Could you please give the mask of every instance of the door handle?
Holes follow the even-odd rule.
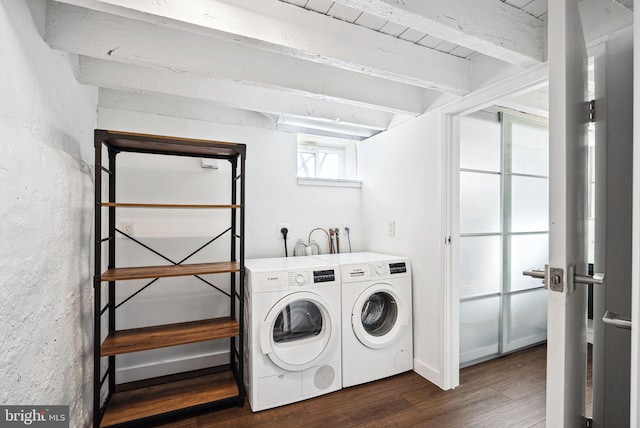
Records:
[[[544,283],[544,281],[546,276],[546,272],[543,270],[539,270],[535,268],[531,268],[528,270],[526,270],[522,272],[523,275],[532,277],[533,278],[538,279],[542,279]]]
[[[550,267],[547,264],[544,271],[535,268],[531,268],[522,272],[523,275],[538,279],[542,279],[546,287],[552,291],[562,292],[564,289],[563,277],[564,273],[563,269]],[[568,292],[574,292],[576,283],[585,284],[592,284],[605,285],[605,274],[599,273],[592,275],[575,274],[575,264],[570,264],[567,270]]]
[[[628,320],[622,319],[618,317],[618,312],[606,311],[604,315],[602,320],[604,324],[612,325],[618,328],[626,329],[631,330],[632,321]]]
[[[605,285],[605,274],[601,273],[594,273],[592,276],[590,275],[574,274],[574,283],[588,284],[592,284]]]

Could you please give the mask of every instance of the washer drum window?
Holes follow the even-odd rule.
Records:
[[[397,303],[394,297],[385,292],[378,292],[369,296],[362,307],[361,316],[362,325],[367,332],[373,336],[379,337],[385,335],[393,328],[396,323],[398,315]]]
[[[377,283],[364,290],[354,302],[351,315],[351,324],[355,335],[364,346],[375,349],[385,348],[395,341],[405,330],[410,318],[411,307],[401,300],[393,286],[385,283]]]

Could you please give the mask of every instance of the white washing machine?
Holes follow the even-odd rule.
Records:
[[[320,260],[340,264],[342,291],[342,386],[346,387],[360,384],[408,371],[413,369],[412,289],[410,261],[406,258],[376,253],[344,253],[340,254],[313,256]]]
[[[341,389],[341,362],[340,273],[337,265],[307,257],[290,258],[250,259],[245,261],[246,272],[245,307],[245,383],[248,400],[254,412],[306,399]]]

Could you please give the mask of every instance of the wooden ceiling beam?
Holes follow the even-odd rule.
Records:
[[[315,62],[401,83],[463,96],[471,90],[471,66],[470,61],[431,49],[310,11],[276,0],[236,0],[232,2],[220,0],[165,0],[161,2],[144,0],[62,0],[65,2],[130,18],[224,40],[289,56]]]
[[[144,93],[139,92],[114,90],[101,88],[99,92],[98,105],[99,109],[110,109],[144,113],[170,117],[178,117],[209,122],[214,122],[233,125],[275,130],[277,117],[269,117],[257,112],[229,108],[208,101],[162,94]]]
[[[48,9],[46,42],[52,47],[82,55],[139,65],[165,68],[180,72],[190,72],[224,80],[231,80],[257,86],[273,88],[313,98],[333,101],[360,107],[377,109],[391,113],[417,115],[425,112],[428,90],[350,71],[250,47],[101,12],[58,3],[51,3]]]
[[[191,73],[176,73],[168,69],[146,67],[87,57],[80,57],[77,77],[79,82],[107,89],[169,95],[209,101],[221,106],[270,114],[289,114],[305,117],[313,117],[333,121],[357,124],[374,129],[386,129],[393,118],[392,114],[375,110],[341,104],[333,101],[317,100],[291,93],[285,93],[280,90],[247,85],[238,82],[213,79]]]

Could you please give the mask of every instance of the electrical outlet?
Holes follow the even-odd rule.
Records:
[[[135,222],[133,221],[123,221],[122,224],[122,232],[132,237],[135,237]]]
[[[283,228],[289,229],[288,230],[287,238],[288,236],[288,238],[292,236],[292,232],[290,223],[278,223],[277,226],[277,237],[278,239],[282,239],[283,237],[281,230]]]

